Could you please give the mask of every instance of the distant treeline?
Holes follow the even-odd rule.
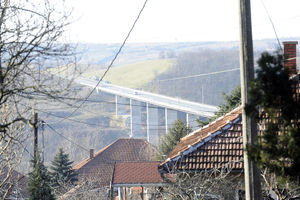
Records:
[[[204,50],[201,50],[179,54],[176,59],[176,65],[168,72],[158,76],[149,85],[153,92],[156,92],[170,96],[176,97],[207,104],[218,105],[222,100],[222,93],[228,93],[240,83],[240,78],[239,63],[239,53],[237,49],[232,50],[230,49],[215,50],[208,49]]]

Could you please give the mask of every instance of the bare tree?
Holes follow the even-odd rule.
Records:
[[[298,184],[288,181],[284,182],[286,183],[281,183],[280,179],[273,173],[271,173],[266,169],[265,168],[261,174],[264,182],[265,188],[264,192],[267,199],[274,200],[291,200],[300,199],[300,187]]]
[[[47,73],[47,69],[53,67],[63,65],[68,66],[68,64],[73,63],[74,55],[70,46],[61,39],[65,29],[69,23],[68,19],[70,12],[65,9],[64,1],[56,1],[55,5],[51,4],[49,0],[1,0],[0,3],[0,177],[2,177],[0,182],[1,198],[7,195],[10,187],[7,184],[12,172],[20,161],[23,154],[25,136],[24,123],[30,122],[32,105],[38,101],[47,99],[56,100],[58,95],[62,96],[68,93],[67,89],[70,83],[52,75]]]
[[[31,100],[36,99],[50,98],[55,99],[57,93],[61,93],[67,87],[61,80],[46,73],[47,69],[56,66],[68,64],[73,57],[73,53],[69,51],[70,46],[59,41],[65,28],[69,23],[67,20],[70,13],[65,13],[57,4],[51,5],[49,0],[3,0],[0,4],[0,98],[0,104],[1,108],[5,104],[16,108],[17,114],[14,118],[10,118],[6,123],[1,122],[0,127],[1,133],[5,133],[10,125],[18,121],[26,121],[28,108],[23,105],[29,103],[25,99]],[[58,85],[57,81],[61,81]]]
[[[109,196],[108,187],[105,187],[99,184],[99,180],[96,178],[90,177],[86,177],[79,182],[77,186],[75,186],[75,187],[71,185],[66,183],[64,186],[65,188],[69,188],[69,190],[67,193],[63,194],[56,193],[56,196],[58,196],[58,200],[66,200],[64,199],[73,200],[81,199],[84,200],[103,200],[108,199]]]
[[[167,185],[157,191],[161,194],[163,199],[198,200],[228,200],[235,199],[240,196],[239,192],[243,189],[243,175],[242,171],[236,171],[232,169],[232,162],[243,162],[240,160],[238,161],[233,161],[226,163],[220,168],[214,168],[202,170],[177,170],[175,165],[167,170],[170,173],[163,174],[163,178],[166,184]]]
[[[0,141],[0,197],[5,199],[7,197],[12,195],[12,193],[19,193],[18,191],[23,190],[26,186],[22,180],[23,176],[15,171],[15,168],[20,164],[22,156],[24,152],[24,148],[23,143],[27,136],[26,132],[24,128],[24,123],[20,122],[17,122],[9,126],[11,127],[6,130],[5,134],[1,134]],[[1,123],[6,123],[6,120],[11,120],[11,118],[14,118],[15,112],[12,107],[6,105],[2,105],[0,109],[2,119]],[[22,184],[23,188],[17,187]],[[18,195],[22,194],[15,194]]]
[[[223,199],[232,199],[236,196],[238,191],[241,187],[241,183],[242,181],[240,173],[236,174],[232,174],[230,171],[223,169],[214,169],[205,171],[197,172],[184,172],[174,175],[176,174],[171,174],[171,178],[165,179],[167,184],[159,191],[163,199],[171,199],[190,200],[195,199],[200,200]]]

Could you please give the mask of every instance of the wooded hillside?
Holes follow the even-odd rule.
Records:
[[[179,54],[176,60],[176,63],[172,69],[167,72],[156,77],[149,85],[151,91],[170,96],[177,97],[207,104],[218,105],[222,100],[222,92],[228,93],[239,84],[240,80],[239,63],[239,54],[238,50],[232,50],[228,49],[220,50],[215,50],[208,49],[204,50],[201,50]]]

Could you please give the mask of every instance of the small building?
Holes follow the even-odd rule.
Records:
[[[167,159],[160,164],[159,169],[160,173],[164,174],[173,173],[180,173],[184,172],[191,173],[207,171],[215,169],[222,169],[229,170],[234,173],[238,173],[242,174],[244,168],[243,163],[243,156],[244,152],[243,147],[242,122],[242,107],[240,106],[230,112],[201,128],[182,138],[179,143],[168,156]],[[295,91],[298,96],[300,92],[300,76],[296,67],[296,46],[297,42],[284,42],[284,54],[285,58],[284,67],[289,68],[291,78],[297,81],[296,89]],[[240,199],[242,197],[237,195],[236,199]],[[260,125],[258,131],[263,130]]]
[[[107,187],[110,186],[111,182],[115,163],[120,162],[142,162],[153,161],[155,158],[156,150],[150,143],[143,139],[126,138],[128,139],[119,139],[95,153],[95,155],[91,149],[90,157],[84,160],[73,167],[78,173],[79,182],[85,179],[89,179],[96,182],[101,186]]]
[[[202,128],[195,131],[181,139],[180,142],[169,155],[167,159],[160,165],[160,173],[179,172],[191,172],[207,170],[217,168],[229,168],[235,171],[243,171],[243,145],[242,136],[241,113],[242,109],[239,107],[219,118],[213,122]]]
[[[156,195],[155,188],[163,186],[163,181],[161,176],[158,171],[159,162],[155,161],[151,162],[119,162],[115,164],[114,169],[112,180],[112,188],[118,188],[118,196],[120,200],[127,199],[127,196],[135,194],[137,196],[141,199],[144,200],[152,199]]]

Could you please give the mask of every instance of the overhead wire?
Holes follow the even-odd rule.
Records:
[[[34,158],[32,153],[28,150],[26,146],[25,146],[21,143],[19,143],[22,147],[29,155],[32,159]]]
[[[107,69],[101,78],[93,89],[86,98],[82,100],[82,102],[69,116],[62,118],[62,120],[60,122],[73,115],[77,110],[81,108],[81,107],[88,99],[94,91],[99,85],[102,80],[118,56],[124,46],[132,31],[142,12],[147,2],[146,0],[142,8],[139,13],[139,14],[130,30],[118,51],[114,58],[111,62]],[[156,80],[160,82],[164,81],[175,80],[190,78],[204,76],[211,75],[215,74],[228,72],[232,71],[239,70],[239,68],[234,68],[232,69],[214,72],[210,72],[210,73],[194,75],[182,77],[170,78],[172,79]],[[274,30],[279,46],[281,47],[277,34],[274,24],[267,10],[263,1],[261,0],[264,7],[267,13]],[[142,105],[133,105],[136,106],[144,106]],[[117,103],[121,105],[123,103]],[[113,103],[111,102],[110,102],[108,103]],[[74,107],[76,106],[75,104]]]
[[[54,117],[60,118],[64,118],[64,117],[56,115],[52,113],[45,111],[42,110],[37,108],[35,108],[34,109],[38,111]],[[72,119],[68,118],[67,120],[72,121],[78,123],[84,124],[86,125],[99,126],[96,124],[88,123],[77,120]],[[27,107],[31,109],[33,109],[33,108],[33,107],[20,103],[19,104]]]
[[[109,127],[99,125],[101,124],[89,123],[85,122],[69,118],[67,119],[66,120],[78,123],[84,124],[90,126],[95,126],[103,128],[111,128],[111,126]],[[41,109],[35,108],[35,110],[40,111],[38,112],[44,113],[51,116],[58,118],[64,118],[64,117],[56,115],[52,113],[45,111]],[[125,122],[124,121],[120,121],[116,119],[111,117],[106,117],[112,120],[114,120],[121,123],[121,122]],[[132,123],[134,125],[140,125],[145,126],[148,124]],[[27,107],[32,109],[33,108],[29,106],[24,104],[20,103],[20,105],[27,106]],[[163,125],[148,125],[151,126],[165,126],[165,124]],[[53,122],[55,123],[51,123],[51,124],[55,124],[60,122]],[[166,124],[169,126],[174,125],[172,124]],[[164,130],[162,129],[154,129],[157,130]],[[124,129],[130,129],[128,128],[121,128]],[[90,111],[84,110],[88,112]],[[155,130],[153,129],[151,128],[151,130]],[[197,120],[192,121],[194,122]],[[115,127],[118,128],[120,127]],[[93,113],[92,111],[91,113]]]
[[[69,138],[64,136],[63,134],[59,133],[60,132],[56,130],[48,123],[47,123],[43,120],[39,121],[44,125],[47,125],[52,131],[60,136],[66,140],[77,146],[82,149],[88,152],[89,152],[89,150],[81,145],[80,145],[72,140],[72,139]],[[161,129],[150,129],[153,130],[164,130],[165,132],[166,128],[165,128]],[[26,147],[23,148],[32,156],[30,152],[28,151]],[[199,126],[196,127],[197,128],[199,128]],[[195,127],[191,127],[191,128],[195,128]],[[57,115],[56,117],[58,117]],[[146,125],[145,123],[144,125]]]
[[[81,104],[70,114],[66,117],[59,117],[63,119],[59,122],[61,122],[64,120],[69,119],[76,111],[80,109],[85,102],[88,101],[89,98],[95,90],[106,75],[113,64],[122,50],[126,43],[126,42],[128,39],[138,20],[146,5],[147,1],[148,0],[146,0],[143,5],[142,8],[139,13],[132,26],[125,39],[120,47],[118,51],[115,55],[107,69],[101,78],[97,83],[95,87],[93,87],[93,90],[83,99]],[[212,72],[204,74],[201,74],[183,77],[179,77],[171,79],[159,80],[160,81],[175,80],[189,78],[203,76],[221,73],[232,71],[239,70],[239,68],[236,68],[232,69],[215,72]],[[80,123],[85,123],[75,120],[71,120]],[[86,123],[84,124],[91,125],[96,125],[94,124],[90,124]],[[50,115],[55,116],[51,113],[47,113]],[[142,105],[133,105],[136,106],[144,106]],[[58,117],[60,116],[56,116],[54,117]]]
[[[111,126],[107,127],[108,126],[101,126],[100,124],[90,123],[85,122],[69,118],[65,120],[72,121],[78,123],[84,124],[90,126],[94,126],[104,128],[112,128]],[[64,118],[64,117],[56,115],[52,113],[46,111],[40,110],[42,109],[35,108],[35,110],[40,111],[38,112],[44,113],[51,116],[59,118]],[[145,126],[148,124],[144,123],[131,123],[134,125],[140,125]],[[165,126],[165,124],[161,125],[157,125],[151,124],[147,126],[152,126],[156,127]],[[152,130],[165,130],[165,128],[160,128],[162,129],[156,128],[149,128]],[[130,130],[130,128],[123,127],[122,129],[125,129]],[[31,108],[32,107],[22,104],[20,105],[27,106],[29,108]],[[109,117],[107,117],[113,120],[118,120],[110,117]],[[168,126],[172,126],[174,124],[167,124]],[[53,122],[55,123],[51,123],[51,124],[55,124],[59,122]],[[189,121],[192,122],[196,122],[196,120],[192,120],[194,121]],[[124,122],[122,121],[117,121],[120,122]],[[117,128],[121,128],[119,127],[114,127]],[[196,128],[194,127],[193,127],[191,128]]]
[[[146,0],[139,14],[129,32],[118,51],[115,55],[113,59],[103,75],[91,92],[83,99],[80,99],[82,102],[71,114],[66,117],[63,117],[57,116],[51,113],[43,111],[40,110],[40,111],[59,118],[62,118],[61,122],[64,120],[70,120],[78,123],[82,123],[88,125],[98,125],[96,124],[91,124],[83,122],[76,120],[70,119],[71,116],[82,107],[84,103],[88,101],[91,102],[100,102],[93,100],[89,100],[90,97],[95,90],[106,75],[115,61],[122,50],[132,31],[142,12],[143,11],[148,0]],[[178,77],[170,79],[157,80],[160,82],[165,81],[184,79],[197,77],[211,75],[228,72],[235,71],[239,70],[239,68],[235,68],[216,72],[212,72],[204,74],[200,74],[182,77]],[[47,123],[45,124],[54,132],[70,142],[83,149],[87,151],[89,151],[88,149],[76,143],[70,139],[64,136],[57,131],[51,126]],[[276,30],[273,22],[263,2],[263,0],[261,0],[266,11],[268,15],[269,19],[271,23],[277,39],[280,48],[282,51],[282,49]],[[115,102],[110,102],[100,101],[103,103],[109,103],[113,104]],[[118,102],[119,105],[130,105],[128,104],[120,103]],[[138,106],[145,107],[144,105],[135,105],[133,106]],[[25,150],[29,153],[27,149],[25,147]],[[79,101],[79,98],[75,99]],[[146,125],[144,124],[139,124],[142,125]]]
[[[55,130],[52,126],[44,121],[42,122],[47,125],[52,131],[60,136],[66,140],[77,146],[82,149],[88,152],[89,152],[89,150],[81,145],[80,145],[69,138],[64,136],[63,134],[59,133],[59,131]],[[160,129],[163,130],[167,130],[165,129]],[[158,129],[153,129],[156,130]],[[153,130],[152,128],[151,130]]]
[[[278,44],[279,47],[282,52],[283,50],[282,46],[279,40],[279,37],[278,37],[276,29],[272,19],[265,5],[263,0],[261,0],[261,2],[269,19],[270,22],[273,28],[273,30],[275,34]]]
[[[199,74],[195,75],[184,76],[182,77],[177,77],[168,79],[156,80],[158,82],[168,81],[177,80],[183,79],[192,78],[198,77],[211,75],[223,73],[235,71],[239,71],[241,69],[239,68],[234,68],[226,70],[212,72]]]
[[[119,105],[130,106],[130,103],[114,102],[110,101],[100,100],[91,99],[85,100],[85,98],[71,97],[67,97],[57,96],[57,98],[68,100],[81,101],[85,101],[95,103],[102,103],[115,104]],[[131,106],[136,107],[140,107],[147,108],[147,105],[138,104],[134,104]],[[160,106],[152,105],[151,103],[150,107],[148,104],[148,108],[160,108]],[[200,110],[202,109],[198,110],[201,111],[209,113],[214,113],[214,111]],[[71,107],[76,106],[76,105],[70,103],[66,104]],[[94,112],[89,111],[92,113]],[[181,100],[180,98],[179,100]],[[94,114],[96,114],[95,112]]]
[[[85,101],[84,101],[66,117],[59,122],[61,122],[65,120],[65,118],[68,118],[72,116],[75,112],[81,108],[88,98],[89,98],[99,85],[100,83],[106,75],[110,69],[121,52],[131,34],[134,28],[142,13],[148,1],[149,0],[145,0],[143,5],[136,18],[128,33],[120,47],[110,63],[104,73],[101,77],[97,83],[95,87],[93,87],[92,91],[86,96]]]
[[[73,119],[69,118],[65,119],[67,120],[83,124],[93,126],[102,126],[99,124],[89,123]],[[54,117],[60,118],[62,119],[66,117],[56,115],[47,111],[45,111],[41,109],[35,108],[37,110],[44,113]],[[115,104],[115,102],[99,100],[87,100],[92,102],[106,103]],[[61,98],[71,100],[79,100],[77,101],[83,100],[82,98],[78,98],[62,97],[57,96],[57,98]],[[108,118],[115,121],[122,123],[124,123],[124,121],[108,116],[105,116]],[[96,115],[99,114],[86,109],[83,110],[85,111]],[[136,123],[131,123],[134,125],[140,125],[145,126],[148,124],[142,123],[144,124]],[[134,107],[136,106],[138,107],[142,107],[146,108],[148,106],[142,105],[134,105]],[[148,108],[154,108],[159,109],[159,106],[151,106]],[[188,121],[191,123],[196,122],[197,122],[197,119],[196,119]],[[152,124],[147,126],[165,126],[165,124],[163,125],[155,125]],[[214,113],[216,112],[203,110],[202,111],[210,113]],[[119,103],[122,105],[129,106],[130,104],[123,103]],[[31,108],[31,107],[27,105],[21,104],[22,105]],[[66,105],[72,106],[71,102]],[[56,124],[61,122],[55,122],[51,124]],[[168,126],[172,126],[174,124],[167,124]],[[105,128],[109,128],[107,127],[102,127]],[[158,129],[156,130],[160,130],[162,129]],[[218,113],[223,113],[221,112],[220,112]],[[193,127],[191,128],[196,128],[194,127]],[[225,112],[224,113],[225,115]]]
[[[89,150],[81,145],[80,145],[67,137],[66,137],[62,134],[55,130],[52,126],[45,122],[45,123],[52,131],[66,140],[70,142],[80,148],[88,152],[89,152]]]

